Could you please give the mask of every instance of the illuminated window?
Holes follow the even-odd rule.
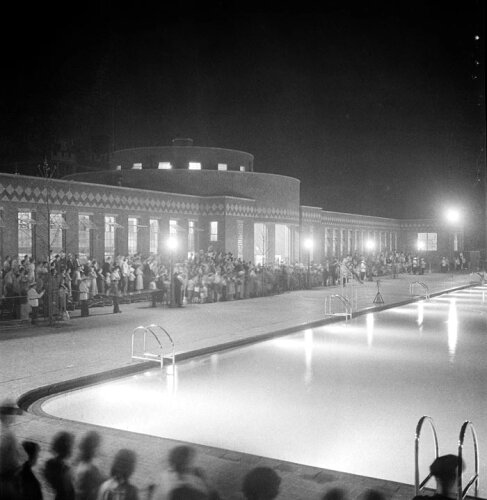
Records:
[[[280,263],[285,262],[290,262],[291,253],[291,233],[290,229],[287,225],[279,224],[275,224],[275,261]]]
[[[159,162],[158,165],[158,169],[172,169],[172,166],[170,162]]]
[[[119,165],[117,167],[116,165],[116,170],[119,171],[123,168],[121,167],[123,166]]]
[[[50,213],[50,246],[52,254],[58,254],[64,250],[65,230],[67,227],[62,213]]]
[[[211,221],[210,224],[210,241],[218,241],[218,222],[216,221]]]
[[[23,256],[25,255],[32,256],[33,244],[33,226],[36,222],[32,220],[32,212],[28,211],[22,211],[18,213],[18,248],[19,256]]]
[[[138,170],[142,169],[142,163],[134,163],[132,169],[138,169]]]
[[[201,170],[201,163],[199,162],[189,162],[189,170]]]
[[[188,224],[188,257],[195,253],[195,221],[189,219]]]
[[[221,171],[226,171],[227,169],[227,164],[219,163],[218,166],[218,170]]]
[[[105,261],[109,257],[113,258],[115,253],[115,226],[116,224],[114,216],[105,216],[105,252],[104,250]]]
[[[128,251],[129,255],[133,255],[137,253],[137,230],[138,222],[137,218],[133,218],[129,217],[128,220]]]
[[[176,220],[170,220],[169,223],[169,235],[172,236],[177,236],[178,225]]]
[[[244,166],[240,166],[240,170],[241,172],[245,172],[246,171],[246,167]]]
[[[159,221],[156,219],[150,219],[149,228],[150,226],[150,253],[158,253],[159,247]]]
[[[94,227],[90,217],[90,215],[83,214],[79,214],[78,217],[79,226],[78,233],[78,254],[80,259],[84,260],[88,258],[91,254],[91,229]]]
[[[418,249],[426,251],[437,251],[437,233],[418,233]]]

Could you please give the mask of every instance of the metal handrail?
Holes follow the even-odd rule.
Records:
[[[471,273],[472,279],[476,274],[480,279],[480,280],[479,284],[483,285],[485,282],[485,274],[482,272],[474,272],[476,273]]]
[[[410,295],[413,295],[413,287],[414,285],[418,285],[422,287],[425,291],[424,295],[427,300],[431,299],[430,298],[429,289],[427,285],[423,282],[415,281],[410,283]]]
[[[467,419],[463,424],[460,431],[458,447],[458,462],[459,466],[458,471],[458,481],[457,500],[463,500],[466,496],[468,491],[473,484],[475,484],[475,497],[478,497],[479,481],[479,457],[477,437],[475,429],[472,422]],[[463,464],[463,445],[466,431],[468,427],[470,427],[474,448],[475,472],[464,489],[462,488]]]
[[[333,294],[325,298],[325,314],[332,315],[345,315],[347,321],[348,317],[352,318],[353,309],[349,299],[341,294]],[[344,305],[345,309],[345,313],[332,313],[332,299],[337,298]],[[329,312],[327,312],[326,307],[327,303],[329,303]]]
[[[175,347],[173,339],[165,329],[159,325],[152,324],[146,327],[140,326],[135,328],[132,334],[132,350],[131,357],[132,359],[149,360],[154,360],[154,358],[158,358],[160,361],[161,371],[163,368],[163,363],[164,359],[163,352],[163,347],[161,342],[157,334],[154,330],[154,328],[158,328],[163,331],[170,341],[172,348],[172,362],[173,372],[174,374],[175,356]],[[146,336],[149,332],[155,339],[159,346],[160,350],[160,354],[154,354],[147,352],[146,347],[147,345],[146,340]],[[143,355],[141,356],[135,355],[134,351],[135,347],[135,336],[138,331],[144,331],[143,340]]]
[[[415,495],[419,495],[421,490],[428,482],[432,476],[431,471],[424,480],[420,484],[419,471],[419,444],[422,427],[425,421],[428,421],[433,434],[435,451],[435,460],[439,455],[439,450],[438,439],[435,425],[433,419],[426,415],[420,418],[418,422],[416,427],[415,438]]]
[[[159,340],[156,333],[151,329],[154,328],[159,328],[168,338],[171,344],[172,348],[172,360],[173,372],[174,374],[175,356],[175,345],[173,340],[169,333],[165,330],[162,326],[154,324],[150,324],[147,328],[154,336],[157,340],[162,350],[162,345]],[[161,367],[162,365],[162,353],[161,355]]]

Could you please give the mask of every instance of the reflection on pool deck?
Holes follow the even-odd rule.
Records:
[[[159,369],[63,394],[45,401],[41,407],[47,413],[64,418],[248,453],[341,471],[412,484],[414,476],[414,433],[417,420],[425,413],[434,419],[439,435],[440,453],[456,453],[460,427],[467,418],[475,424],[481,452],[487,441],[487,360],[487,287],[476,287],[381,312],[362,315],[345,324],[341,322],[179,363],[175,375],[161,374]],[[432,434],[425,427],[421,444],[421,469],[425,472],[433,457]],[[467,466],[466,477],[472,474],[473,448],[469,431],[464,450]],[[480,469],[486,471],[486,457],[481,455]],[[487,492],[485,488],[479,491],[484,498]]]

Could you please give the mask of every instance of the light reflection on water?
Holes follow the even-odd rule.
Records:
[[[487,351],[485,316],[477,313],[484,306],[484,290],[476,288],[460,301],[456,294],[381,312],[364,314],[347,323],[336,323],[178,364],[174,373],[161,374],[158,369],[52,398],[43,404],[44,411],[65,418],[233,450],[363,475],[412,483],[413,443],[415,424],[422,415],[428,414],[435,420],[439,432],[441,453],[455,453],[459,429],[465,418],[474,421],[481,446],[487,439],[487,378],[485,366]],[[431,457],[425,456],[421,467],[426,470]],[[481,468],[486,469],[485,456],[481,457]]]
[[[454,298],[452,298],[449,307],[447,325],[448,323],[448,349],[450,362],[453,363],[455,359],[455,355],[458,341],[458,320],[456,302]]]

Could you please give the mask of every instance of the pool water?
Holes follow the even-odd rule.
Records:
[[[487,288],[480,286],[377,313],[367,313],[348,322],[335,323],[239,348],[179,363],[174,374],[161,373],[158,369],[73,391],[46,400],[41,407],[45,412],[60,417],[130,431],[174,439],[361,475],[408,483],[414,480],[414,436],[416,424],[422,415],[430,415],[436,423],[441,453],[456,453],[460,427],[467,418],[474,423],[481,452],[487,441]],[[421,468],[425,472],[433,457],[432,433],[425,427],[421,444]],[[466,478],[472,473],[473,447],[469,431],[465,442]],[[480,470],[486,470],[486,459],[481,455]]]

